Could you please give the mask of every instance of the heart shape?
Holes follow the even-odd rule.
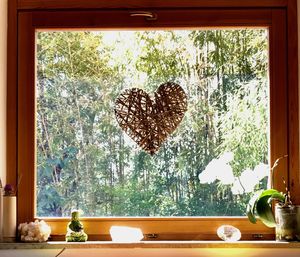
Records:
[[[154,99],[152,100],[148,94],[141,89],[135,88],[125,90],[117,99],[115,103],[115,113],[117,121],[122,129],[145,151],[152,155],[157,152],[160,146],[177,127],[180,123],[187,109],[187,97],[183,89],[178,84],[171,82],[167,82],[167,83],[160,85],[158,89],[154,94]]]

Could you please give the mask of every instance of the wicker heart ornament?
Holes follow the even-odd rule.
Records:
[[[160,146],[177,127],[180,123],[187,109],[187,97],[183,89],[177,84],[168,81],[167,83],[160,85],[158,89],[154,94],[154,99],[151,99],[147,93],[141,89],[135,88],[125,90],[117,99],[115,103],[115,113],[117,121],[122,129],[145,151],[152,155],[157,152]]]

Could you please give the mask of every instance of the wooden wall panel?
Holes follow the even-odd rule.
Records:
[[[18,157],[17,161],[18,167],[18,175],[21,179],[18,190],[18,223],[32,221],[34,216],[35,196],[35,145],[35,85],[34,80],[35,72],[34,61],[35,40],[34,29],[32,26],[32,18],[31,13],[21,13],[18,17],[18,26],[19,30],[18,43],[18,117]]]
[[[272,15],[272,11],[268,9],[262,9],[258,10],[254,9],[246,10],[227,9],[221,10],[191,10],[189,9],[184,11],[180,10],[170,11],[172,10],[160,10],[154,11],[158,18],[154,21],[148,21],[143,18],[145,17],[131,17],[129,10],[115,11],[62,11],[55,14],[55,19],[53,19],[52,11],[42,11],[34,14],[33,21],[33,26],[40,28],[118,28],[123,29],[132,27],[137,28],[149,29],[163,27],[163,28],[170,27],[186,27],[190,28],[195,27],[209,27],[220,26],[224,27],[229,26],[249,26],[247,27],[261,26],[265,27],[271,25]]]
[[[296,204],[300,204],[300,187],[299,152],[299,97],[298,80],[299,76],[298,71],[298,58],[295,58],[296,54],[298,51],[298,45],[297,12],[297,0],[289,0],[288,7],[287,33],[288,39],[288,47],[287,51],[288,65],[288,83],[289,93],[288,91],[289,107],[289,152],[291,156],[289,164],[290,175],[289,179],[291,194],[293,197],[292,201]]]
[[[17,169],[17,165],[16,161],[17,157],[17,121],[16,123],[17,112],[17,59],[17,0],[8,0],[8,31],[7,38],[8,42],[7,47],[7,79],[8,83],[7,90],[7,107],[6,111],[7,119],[7,125],[6,123],[7,132],[6,163],[7,170],[6,179],[7,183],[14,185],[18,184],[17,183],[17,178],[16,173]]]
[[[122,0],[74,0],[70,1],[54,0],[18,0],[18,8],[21,9],[80,9],[103,8],[140,8],[177,8],[200,7],[245,7],[282,7],[287,5],[287,0],[262,0],[258,1],[248,0],[183,0],[129,0],[126,1]]]
[[[277,159],[289,154],[288,143],[288,101],[287,96],[288,92],[287,81],[287,61],[286,36],[286,25],[284,21],[286,20],[286,11],[279,9],[273,9],[273,23],[270,29],[270,48],[269,52],[270,56],[270,112],[270,121],[271,133],[270,144],[271,142],[270,151],[271,154],[270,159],[270,163],[272,167]],[[288,158],[283,158],[274,170],[273,179],[273,187],[283,192],[286,190],[283,182],[282,177],[288,182]]]

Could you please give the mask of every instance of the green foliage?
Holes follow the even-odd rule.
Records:
[[[260,219],[266,226],[271,227],[275,227],[276,225],[275,219],[274,216],[271,205],[271,200],[277,200],[284,204],[285,200],[285,196],[281,193],[278,191],[274,189],[269,189],[258,193],[253,196],[249,203],[247,207],[247,215],[249,219],[252,223],[256,223],[256,219],[255,215],[257,212],[257,214]]]
[[[243,215],[251,194],[233,195],[230,185],[223,185],[217,181],[210,184],[200,184],[198,177],[211,160],[228,151],[234,152],[234,159],[231,164],[237,177],[245,168],[251,168],[260,163],[267,163],[268,149],[268,66],[267,35],[266,30],[254,29],[233,30],[164,31],[56,32],[38,32],[37,45],[37,212],[38,216],[68,216],[73,208],[82,209],[85,216],[228,216]],[[188,110],[181,124],[153,158],[139,149],[120,129],[114,118],[114,101],[124,88],[139,87],[150,93],[154,92],[158,86],[167,81],[173,81],[182,85],[188,96]],[[266,183],[262,182],[257,188],[265,188]]]

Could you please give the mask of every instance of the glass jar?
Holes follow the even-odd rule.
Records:
[[[300,206],[294,205],[284,207],[279,205],[280,204],[276,204],[275,207],[276,232],[276,240],[279,241],[300,241]]]

